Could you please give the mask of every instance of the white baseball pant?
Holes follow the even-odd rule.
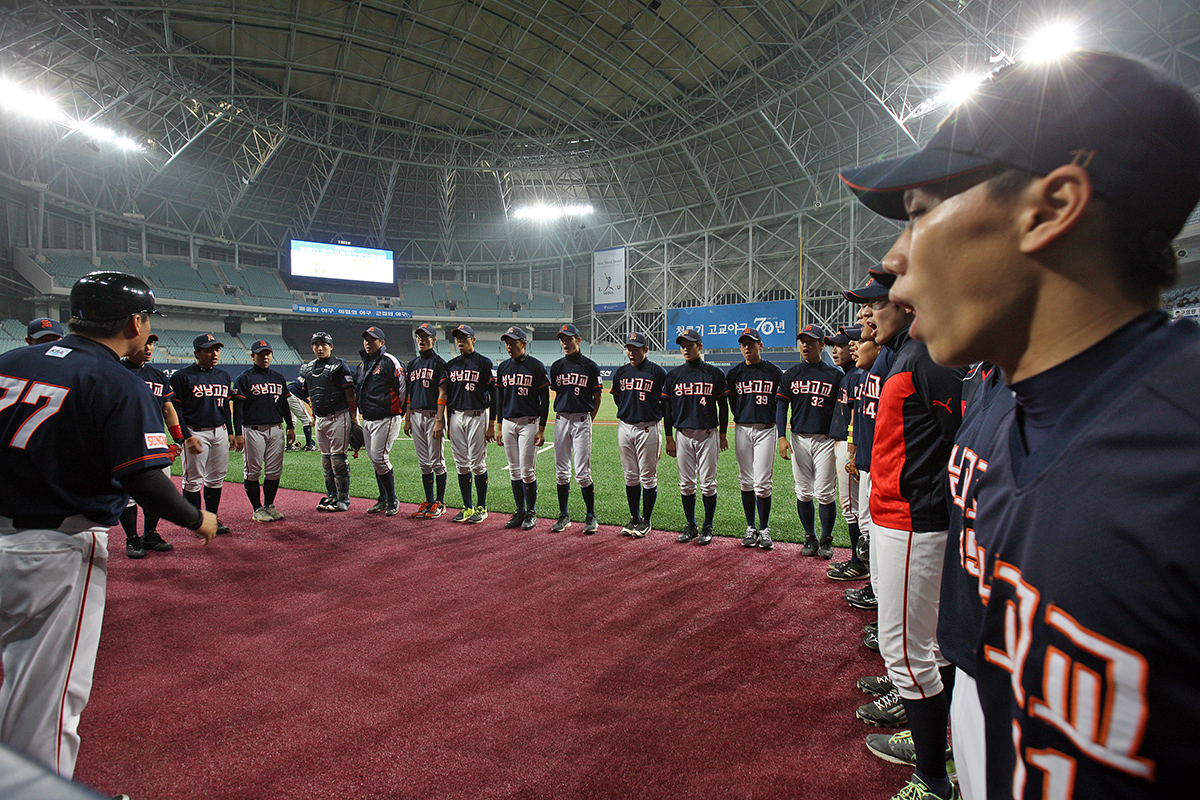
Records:
[[[800,434],[789,432],[792,453],[791,461],[796,498],[802,502],[808,503],[815,497],[820,504],[835,503],[837,482],[836,475],[835,440],[823,434]]]
[[[202,448],[200,454],[193,454],[185,446],[183,452],[183,491],[198,492],[205,488],[221,488],[228,472],[229,448],[227,428],[223,425],[216,428],[192,429],[192,435],[201,441]]]
[[[323,456],[340,455],[345,455],[348,449],[350,429],[353,421],[348,408],[325,416],[318,416],[315,424],[317,446]]]
[[[301,426],[306,424],[310,426],[314,424],[313,418],[307,406],[296,395],[288,394],[288,402],[293,418],[295,424]]]
[[[741,491],[753,491],[756,497],[770,497],[772,493],[773,470],[775,462],[777,437],[775,426],[763,424],[743,425],[735,425],[735,450],[740,487]]]
[[[622,421],[618,425],[617,438],[621,462],[623,468],[626,487],[638,484],[647,489],[657,488],[657,472],[661,451],[661,426],[659,422],[651,422],[632,424]]]
[[[73,773],[80,743],[78,728],[80,716],[89,699],[105,604],[107,573],[107,530],[79,516],[67,519],[60,530],[14,530],[9,519],[0,517],[0,647],[3,651],[4,682],[0,687],[0,742],[70,779]]]
[[[975,679],[960,669],[956,669],[955,681],[951,699],[950,715],[955,763],[957,768],[959,789],[964,800],[986,800],[986,749],[984,719]]]
[[[871,482],[870,473],[861,469],[859,473],[858,512],[858,519],[861,534],[867,535],[869,540],[873,529],[870,513],[870,502]],[[870,582],[873,592],[878,596],[877,553],[871,541],[868,550],[868,566],[870,570]]]
[[[411,409],[409,415],[412,434],[417,460],[421,473],[442,475],[446,473],[443,440],[433,438],[432,433],[437,417],[437,412],[420,409]]]
[[[887,668],[888,675],[903,699],[922,699],[936,695],[943,689],[939,668],[950,664],[942,655],[936,637],[942,573],[948,531],[914,532],[873,526],[870,544],[873,576],[878,565],[877,591],[880,652]]]
[[[536,479],[536,450],[535,439],[539,426],[539,419],[535,417],[523,417],[502,420],[502,441],[508,464],[510,481],[520,480],[526,483],[533,483]]]
[[[843,516],[847,523],[858,523],[858,486],[859,480],[845,470],[848,459],[848,443],[843,440],[835,440],[835,471],[837,479],[838,498]]]
[[[698,489],[703,496],[717,495],[717,464],[720,451],[718,433],[716,429],[677,429],[676,446],[680,490],[682,495],[695,495]]]
[[[383,475],[393,470],[390,458],[390,451],[403,427],[402,416],[396,415],[379,420],[364,420],[362,424],[367,454],[376,474]]]
[[[590,413],[586,412],[562,413],[556,415],[553,441],[556,466],[556,481],[558,485],[565,485],[570,482],[572,463],[578,484],[582,487],[590,486],[593,482],[591,475],[592,421]]]
[[[454,411],[446,424],[447,435],[450,441],[452,457],[455,463],[458,474],[483,474],[487,472],[486,455],[486,440],[485,433],[488,420],[486,410],[473,410],[469,411]]]
[[[277,480],[281,477],[285,447],[285,439],[283,429],[278,425],[244,425],[242,429],[244,440],[244,480],[256,483],[262,474],[268,480]]]

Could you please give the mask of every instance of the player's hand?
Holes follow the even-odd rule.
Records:
[[[199,455],[203,449],[203,442],[197,437],[193,435],[193,436],[187,438],[184,443],[187,451],[195,455]]]
[[[719,435],[719,442],[720,452],[726,452],[729,448],[728,439],[727,434],[723,433]]]
[[[534,441],[535,447],[541,447],[545,442],[544,429],[539,429],[535,436]]]
[[[403,427],[403,431],[405,435],[411,437],[411,433],[412,429],[410,417],[406,415],[404,419]]]
[[[846,468],[847,473],[857,478],[859,477],[859,471],[856,465],[853,461],[848,461],[845,468]]]
[[[496,442],[500,445],[500,442],[496,435],[495,425],[490,423],[489,423],[485,430],[485,442]]]
[[[229,438],[231,447],[235,452],[243,452],[245,445],[245,439],[243,435],[237,435]]]
[[[203,544],[207,544],[213,540],[216,536],[217,526],[217,519],[216,515],[206,510],[202,512],[202,525],[193,532],[198,539],[201,539]]]
[[[440,419],[435,421],[431,432],[432,438],[438,440],[442,439],[444,432],[444,422]]]
[[[168,456],[171,462],[174,463],[176,459],[182,451],[182,448],[178,445],[173,443],[168,446]]]
[[[294,444],[296,437],[294,429],[287,429],[286,434],[286,439],[289,444]]]
[[[787,439],[781,438],[779,441],[779,456],[786,460],[790,460],[791,447]]]
[[[665,451],[668,456],[674,458],[676,457],[676,444],[673,438],[669,436],[665,438]]]

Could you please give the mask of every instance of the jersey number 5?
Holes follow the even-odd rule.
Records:
[[[25,420],[17,430],[9,443],[10,448],[25,449],[33,433],[44,421],[58,412],[69,392],[67,388],[36,382],[31,384],[27,381],[7,376],[0,376],[0,390],[3,394],[0,398],[0,414],[19,400],[27,404],[41,407]],[[45,404],[40,403],[45,398]]]

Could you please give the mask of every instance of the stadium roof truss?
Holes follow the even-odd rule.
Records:
[[[1012,58],[1041,24],[1066,15],[1079,23],[1083,45],[1123,49],[1159,62],[1191,86],[1200,86],[1200,10],[1189,0],[1022,2],[1015,0],[767,0],[734,4],[717,0],[213,0],[26,0],[0,10],[0,74],[9,81],[57,96],[70,119],[108,126],[145,144],[144,152],[125,152],[91,140],[77,128],[0,111],[0,170],[12,193],[36,194],[51,209],[174,236],[237,244],[243,253],[277,253],[289,238],[344,238],[391,249],[416,272],[452,267],[465,279],[548,286],[586,301],[591,251],[628,244],[634,310],[596,323],[609,338],[682,302],[703,303],[801,286],[813,322],[836,323],[846,309],[807,301],[847,287],[881,256],[897,227],[857,210],[836,176],[839,167],[909,151],[929,136],[944,111],[928,102],[950,79]],[[549,223],[515,220],[516,207],[536,202],[592,204],[595,213]]]

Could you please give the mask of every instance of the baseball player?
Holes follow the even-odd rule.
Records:
[[[536,525],[536,451],[544,442],[544,432],[549,410],[549,379],[544,366],[540,361],[526,354],[527,336],[523,329],[512,325],[500,336],[511,356],[497,367],[494,419],[501,419],[501,431],[497,443],[504,447],[516,509],[504,528],[530,530]]]
[[[418,355],[406,367],[408,394],[408,412],[404,418],[404,432],[413,438],[418,464],[421,471],[425,500],[412,514],[413,518],[430,519],[441,517],[445,510],[444,502],[447,479],[443,442],[446,421],[447,389],[446,362],[434,350],[437,336],[436,328],[431,323],[424,323],[415,330],[418,346]]]
[[[555,415],[554,445],[557,487],[560,515],[550,530],[560,533],[570,525],[570,518],[567,512],[572,461],[586,508],[584,534],[592,535],[599,529],[595,508],[595,491],[591,474],[592,424],[599,410],[602,394],[602,383],[598,365],[580,351],[581,336],[575,325],[564,323],[557,335],[565,356],[555,361],[550,370],[550,381],[555,393],[554,407]]]
[[[825,560],[832,558],[832,537],[836,514],[836,465],[835,440],[828,436],[842,375],[842,371],[824,362],[821,356],[826,335],[818,325],[805,325],[797,337],[802,361],[783,375],[778,394],[776,429],[780,457],[791,461],[798,514],[806,537],[800,553],[805,556],[816,555]],[[816,497],[821,530],[820,541],[815,536],[812,500]],[[787,420],[789,408],[791,412],[790,437]]]
[[[1199,472],[1200,427],[1189,399],[1200,372],[1200,333],[1190,321],[1171,321],[1158,308],[1160,293],[1177,275],[1171,244],[1200,198],[1200,111],[1191,91],[1155,67],[1120,55],[1081,51],[1044,64],[1021,63],[1002,69],[974,96],[957,107],[921,153],[848,171],[843,176],[873,210],[909,221],[883,263],[896,274],[895,301],[915,309],[914,333],[941,364],[993,360],[1016,398],[1017,410],[1002,417],[974,492],[974,551],[948,558],[948,567],[976,573],[975,592],[943,600],[943,611],[968,629],[985,726],[987,797],[1181,798],[1193,791],[1194,728],[1200,713],[1194,694],[1200,654],[1189,631],[1200,629],[1200,549],[1181,544],[1180,531],[1193,531]]]
[[[270,368],[273,357],[272,348],[266,340],[257,340],[250,347],[253,365],[239,376],[234,383],[232,416],[235,450],[244,453],[244,489],[253,510],[251,519],[257,522],[270,522],[284,519],[283,515],[274,508],[274,501],[279,487],[286,438],[280,424],[285,425],[287,442],[294,443],[295,434],[285,377]],[[263,478],[260,496],[259,475]]]
[[[33,320],[28,324],[27,333],[25,340],[27,345],[44,344],[63,338],[64,332],[61,324],[56,320],[48,318],[38,318]]]
[[[143,348],[130,356],[121,359],[122,363],[143,380],[152,394],[161,405],[162,418],[175,443],[167,446],[172,463],[181,450],[179,446],[184,441],[176,410],[172,401],[173,395],[166,376],[148,363],[152,359],[158,336],[150,333]],[[144,536],[137,535],[137,504],[131,498],[121,515],[121,525],[126,535],[126,556],[135,560],[145,557],[147,551],[168,552],[173,550],[173,545],[162,538],[157,531],[158,517],[151,511],[143,510],[144,522]],[[171,468],[165,467],[163,473],[169,477]]]
[[[660,422],[663,416],[662,396],[666,378],[665,369],[647,359],[649,341],[642,333],[634,332],[626,338],[625,348],[629,363],[618,368],[613,374],[611,392],[617,408],[618,423],[617,440],[625,481],[630,520],[621,534],[643,539],[652,527],[651,517],[657,498],[657,471],[660,458],[661,436]]]
[[[287,399],[293,420],[300,422],[305,439],[305,445],[301,446],[298,442],[290,442],[285,449],[289,451],[302,451],[315,452],[316,446],[313,437],[314,418],[310,406],[296,395],[299,389],[298,381],[292,381],[288,386]]]
[[[4,675],[0,690],[0,742],[70,779],[79,749],[78,720],[89,698],[105,603],[108,529],[116,523],[131,493],[143,509],[192,530],[206,543],[216,535],[216,516],[185,501],[161,471],[169,465],[167,436],[163,433],[162,402],[146,390],[144,381],[117,360],[142,351],[155,309],[153,293],[141,279],[117,272],[94,272],[77,281],[70,292],[71,334],[61,340],[12,350],[0,356],[0,621],[0,646]]]
[[[399,508],[395,490],[394,473],[390,458],[390,451],[403,426],[403,415],[406,397],[406,378],[404,365],[393,355],[387,351],[384,335],[380,328],[372,326],[362,332],[364,346],[360,354],[362,360],[356,371],[357,403],[363,418],[363,430],[369,459],[374,469],[379,489],[379,500],[367,512],[396,516]]]
[[[857,368],[853,354],[853,340],[861,336],[861,326],[854,326],[842,329],[837,335],[825,338],[836,366],[843,370],[844,374],[839,385],[829,436],[835,441],[835,473],[837,477],[839,503],[850,534],[851,555],[847,561],[834,563],[827,572],[827,578],[840,581],[859,580],[869,576],[869,567],[856,555],[861,534],[858,520],[858,478],[853,469],[846,468],[853,463],[849,453],[850,427],[864,372]]]
[[[185,441],[183,453],[183,496],[199,509],[203,494],[203,507],[215,514],[219,513],[222,488],[228,469],[229,453],[234,444],[229,398],[231,379],[227,372],[217,367],[223,345],[212,333],[197,335],[193,342],[195,363],[175,372],[169,381]],[[229,534],[230,528],[218,522],[217,534]]]
[[[355,395],[354,374],[345,361],[332,355],[332,336],[326,332],[320,331],[313,334],[311,344],[315,359],[302,365],[296,382],[297,396],[311,404],[316,420],[316,439],[322,457],[326,494],[317,504],[317,510],[324,512],[343,512],[349,510],[349,491],[350,471],[347,455],[351,431],[357,412],[357,400]]]
[[[762,338],[757,328],[747,327],[741,333],[738,340],[744,361],[729,370],[726,379],[735,426],[735,446],[743,508],[747,524],[742,546],[770,550],[774,547],[769,528],[775,449],[776,398],[783,375],[782,370],[771,362],[762,359]]]
[[[452,333],[460,355],[447,363],[447,400],[446,409],[448,434],[464,506],[451,522],[480,523],[488,517],[487,505],[488,478],[485,443],[495,441],[494,416],[495,379],[491,361],[475,350],[476,335],[471,326],[460,324]],[[472,475],[474,476],[475,493],[479,506],[472,505]]]
[[[667,373],[662,394],[664,407],[665,447],[667,455],[678,459],[678,474],[686,525],[676,540],[683,543],[695,540],[699,546],[711,543],[717,498],[717,462],[719,453],[728,449],[727,431],[728,415],[727,393],[724,372],[702,361],[702,338],[696,330],[688,329],[677,336],[676,342],[680,346],[686,362]],[[703,496],[704,525],[698,528],[695,515],[697,487]],[[677,446],[672,429],[678,430],[681,440]]]

